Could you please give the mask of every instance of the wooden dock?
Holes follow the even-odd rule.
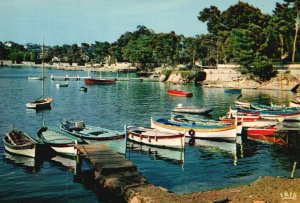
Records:
[[[125,155],[119,154],[108,147],[104,145],[98,144],[91,144],[89,145],[78,145],[74,146],[78,149],[80,155],[89,160],[95,167],[95,180],[99,183],[99,187],[104,194],[106,199],[110,202],[127,202],[131,199],[136,195],[138,195],[138,191],[142,188],[146,189],[150,186],[155,187],[148,183],[147,183],[146,179],[138,172],[135,164],[125,158]]]

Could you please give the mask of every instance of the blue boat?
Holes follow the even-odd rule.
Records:
[[[237,88],[225,88],[224,91],[225,93],[236,94],[241,94],[242,90]]]

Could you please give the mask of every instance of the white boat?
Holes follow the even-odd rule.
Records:
[[[39,76],[28,76],[28,80],[42,80],[43,78]]]
[[[235,101],[235,106],[237,107],[241,107],[250,108],[250,103],[248,102]]]
[[[17,130],[13,129],[5,135],[3,139],[5,150],[6,150],[11,153],[26,156],[31,157],[35,157],[36,155],[36,149],[38,142],[32,138],[32,137],[25,133]]]
[[[46,146],[47,145],[53,149],[57,153],[69,156],[75,156],[79,153],[75,146],[77,144],[84,143],[82,140],[62,131],[47,127],[43,127],[38,131],[37,135],[43,142]]]
[[[178,104],[172,111],[172,112],[181,113],[198,114],[206,114],[210,113],[213,109],[211,107],[203,106],[185,106],[182,104]]]
[[[135,142],[159,147],[176,148],[184,149],[184,142],[185,138],[184,134],[180,133],[173,133],[161,132],[155,129],[140,127],[128,127],[127,130],[127,139]]]
[[[186,138],[190,138],[195,139],[201,138],[215,140],[236,140],[237,132],[237,127],[235,124],[229,125],[212,125],[210,124],[206,125],[202,124],[184,123],[172,121],[162,118],[151,118],[151,127],[163,132],[176,133],[181,133],[185,134]]]
[[[43,40],[42,53],[42,85],[42,96],[38,99],[37,100],[26,103],[26,107],[28,108],[35,109],[40,109],[51,108],[51,104],[53,101],[53,99],[48,97],[49,98],[44,98],[44,83],[45,79],[44,74],[44,42]]]
[[[68,87],[68,83],[60,83],[56,84],[57,89],[58,88],[63,87]]]

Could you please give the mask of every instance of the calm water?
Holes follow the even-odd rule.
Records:
[[[52,110],[42,111],[29,110],[25,108],[25,103],[41,96],[41,81],[27,80],[28,76],[41,75],[41,68],[14,68],[6,67],[0,69],[0,135],[1,139],[0,148],[0,202],[15,201],[27,201],[34,202],[49,201],[94,202],[101,201],[102,196],[95,192],[95,188],[93,180],[93,169],[85,159],[79,163],[74,160],[58,156],[40,155],[37,160],[12,155],[5,152],[2,139],[5,133],[11,129],[12,125],[21,130],[34,135],[41,126],[44,116],[46,125],[54,127],[59,126],[59,120],[84,120],[87,124],[123,131],[124,125],[150,126],[150,116],[157,116],[170,117],[170,110],[179,103],[191,105],[209,105],[214,109],[211,114],[213,118],[225,115],[237,96],[225,94],[223,88],[203,88],[190,85],[182,86],[151,82],[119,82],[115,85],[101,86],[89,86],[86,93],[78,91],[80,87],[84,85],[84,81],[68,81],[69,87],[61,88],[56,88],[56,84],[62,81],[51,81],[48,77],[45,82],[45,89],[46,95],[54,99]],[[292,169],[293,161],[299,161],[299,156],[295,156],[281,148],[253,141],[242,139],[239,144],[210,142],[199,142],[199,146],[191,147],[187,146],[184,153],[177,151],[158,149],[131,144],[126,156],[138,166],[138,170],[152,183],[166,188],[171,191],[178,193],[186,193],[247,183],[255,180],[260,176],[278,176],[289,177]],[[287,102],[296,96],[290,92],[247,90],[243,90],[243,99],[262,102]],[[168,96],[165,90],[170,87],[194,92],[194,98],[179,98]],[[87,76],[86,72],[65,71],[46,69],[46,76],[54,75]],[[300,173],[299,166],[296,173],[298,177]],[[112,72],[106,75],[114,75]]]

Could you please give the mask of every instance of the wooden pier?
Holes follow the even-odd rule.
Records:
[[[140,197],[139,193],[141,190],[145,190],[150,187],[153,188],[154,186],[148,183],[144,177],[138,172],[135,164],[125,158],[125,155],[119,154],[108,147],[104,145],[98,144],[93,145],[78,145],[74,146],[78,149],[80,155],[84,157],[90,161],[95,167],[94,176],[95,174],[95,180],[99,183],[99,187],[101,191],[101,193],[105,194],[105,199],[107,199],[107,202],[128,202],[134,199],[144,200],[145,199],[149,199],[149,197]]]

